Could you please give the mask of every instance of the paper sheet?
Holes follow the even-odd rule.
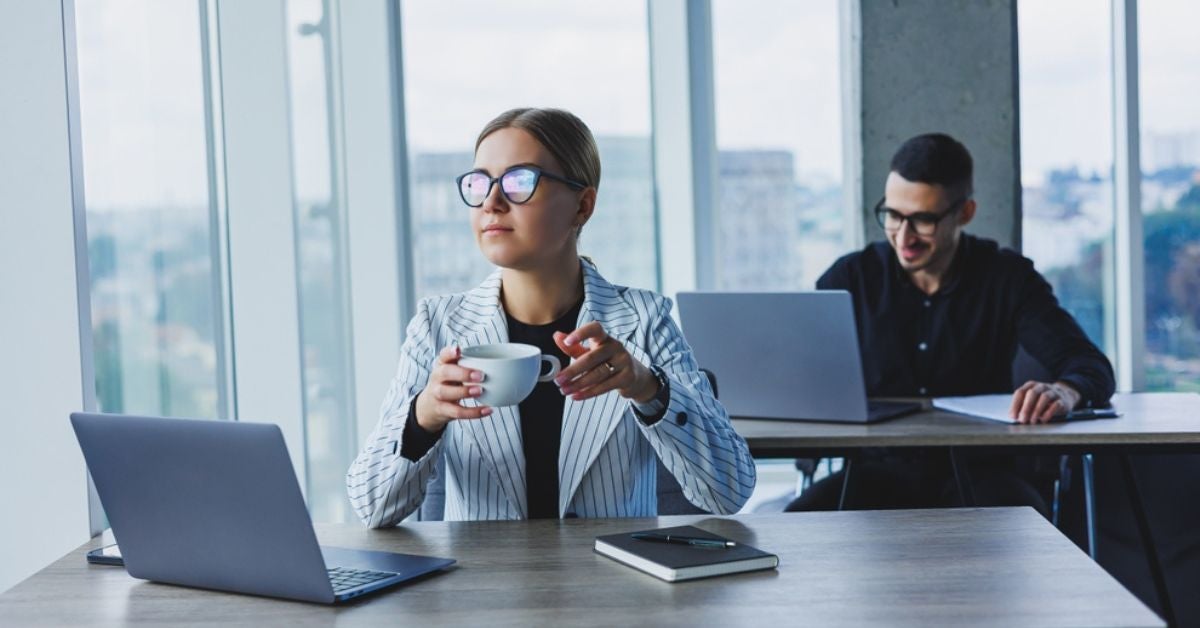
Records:
[[[933,400],[933,406],[939,409],[1011,424],[1018,423],[1015,419],[1010,418],[1009,411],[1012,401],[1012,394],[994,394],[990,395],[961,396],[957,397],[938,397]]]

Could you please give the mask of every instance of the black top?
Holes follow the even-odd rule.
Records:
[[[1009,249],[1001,249],[996,242],[963,234],[947,277],[937,293],[927,296],[912,283],[887,242],[876,242],[835,262],[817,282],[818,289],[847,289],[853,297],[867,391],[869,396],[945,396],[1013,392],[1012,365],[1019,345],[1049,371],[1054,380],[1069,383],[1081,393],[1081,406],[1106,405],[1116,386],[1111,364],[1057,301],[1048,282],[1034,269],[1032,261]]]
[[[554,381],[538,382],[529,396],[518,405],[520,415],[525,467],[528,518],[557,518],[559,482],[558,464],[565,399]],[[543,355],[554,355],[563,367],[569,364],[570,358],[559,349],[553,338],[555,331],[574,332],[583,303],[582,299],[559,319],[544,325],[531,325],[520,322],[506,313],[509,342],[529,344],[538,347]],[[402,438],[401,456],[415,462],[425,455],[440,439],[442,432],[429,433],[416,422],[415,400],[410,407]]]
[[[565,397],[551,380],[537,383],[529,396],[519,404],[523,448],[524,452],[528,519],[558,518],[559,479],[558,464]],[[533,325],[522,323],[506,313],[509,341],[537,346],[543,354],[556,356],[564,368],[571,359],[554,343],[553,334],[558,331],[569,333],[575,330],[583,302],[582,299],[559,319],[544,325]]]

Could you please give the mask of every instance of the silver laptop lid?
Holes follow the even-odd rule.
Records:
[[[722,402],[732,416],[858,422],[868,421],[867,402],[851,296],[845,290],[777,293],[713,292],[680,292],[678,296],[682,329],[700,365],[716,374]]]
[[[329,603],[335,596],[281,432],[276,425],[210,420],[194,420],[74,413],[70,418],[130,575],[139,578],[189,586]]]

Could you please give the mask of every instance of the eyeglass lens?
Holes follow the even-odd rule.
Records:
[[[515,168],[504,173],[499,179],[502,192],[509,202],[520,204],[526,202],[533,196],[539,178],[536,172],[527,168]],[[468,174],[461,179],[461,190],[464,201],[472,207],[479,207],[489,194],[493,181],[486,173],[478,172],[473,172]]]

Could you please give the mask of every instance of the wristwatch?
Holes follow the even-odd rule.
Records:
[[[669,382],[663,370],[656,366],[651,366],[651,370],[658,382],[658,387],[654,397],[645,403],[635,403],[634,408],[638,413],[647,418],[654,417],[662,413],[669,404]]]

